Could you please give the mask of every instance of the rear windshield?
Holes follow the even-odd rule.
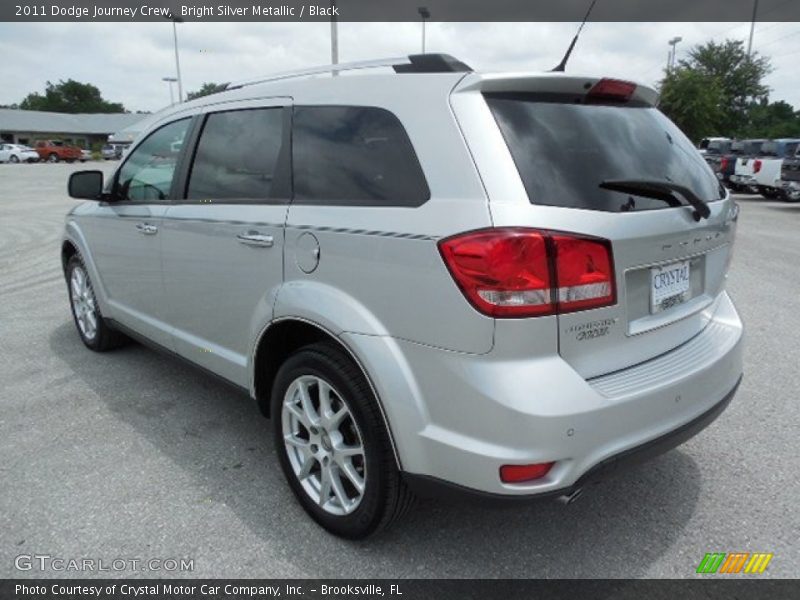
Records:
[[[598,210],[612,212],[669,208],[669,204],[661,200],[599,188],[602,181],[617,179],[657,179],[689,187],[701,199],[711,201],[720,199],[721,193],[717,179],[695,147],[671,121],[655,108],[639,106],[573,104],[545,101],[522,94],[487,94],[486,99],[503,134],[522,179],[531,203],[553,206]]]
[[[762,139],[762,141],[744,141],[740,154],[752,156],[761,153],[765,143]]]
[[[773,142],[767,142],[762,145],[761,151],[762,156],[772,156],[777,157],[779,152],[779,147],[777,143]]]
[[[720,154],[725,153],[730,149],[731,142],[727,141],[712,141],[707,145],[706,149],[709,154]]]

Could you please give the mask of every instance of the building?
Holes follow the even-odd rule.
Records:
[[[0,109],[0,142],[15,143],[31,145],[37,140],[44,139],[60,140],[68,144],[90,149],[93,145],[105,143],[110,135],[130,127],[150,116],[146,114],[118,113],[101,114],[74,114],[12,109]]]

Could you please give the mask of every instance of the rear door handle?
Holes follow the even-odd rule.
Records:
[[[155,235],[158,231],[158,227],[154,225],[146,223],[140,223],[136,225],[137,231],[145,235]]]
[[[248,231],[248,232],[236,235],[237,239],[241,244],[258,247],[272,247],[274,244],[274,240],[273,236],[264,234],[254,231]]]

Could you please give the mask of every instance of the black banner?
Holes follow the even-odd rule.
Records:
[[[171,16],[188,21],[251,21],[274,22],[325,21],[333,17],[341,21],[362,22],[417,21],[424,15],[427,20],[445,22],[580,21],[591,4],[590,0],[280,0],[4,0],[0,5],[0,21],[21,22],[65,21],[114,21],[119,22],[160,21]],[[597,22],[644,22],[800,21],[800,2],[796,0],[761,0],[756,4],[754,0],[597,0],[589,20]]]
[[[676,599],[687,600],[698,598],[709,600],[759,599],[780,600],[799,597],[800,585],[794,580],[760,580],[755,577],[730,577],[711,576],[702,579],[688,580],[394,580],[275,580],[257,579],[223,580],[180,579],[168,580],[0,580],[0,598],[6,600],[270,600],[274,598],[314,600],[326,598],[354,598],[364,600],[391,598],[398,600],[435,599],[486,600],[496,599],[511,600],[561,599],[566,600],[642,600]]]

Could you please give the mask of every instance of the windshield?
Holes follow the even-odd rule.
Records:
[[[721,154],[727,152],[730,147],[730,142],[722,141],[713,141],[708,144],[707,149],[708,154]]]
[[[770,156],[777,157],[779,152],[779,148],[777,142],[767,142],[762,145],[761,151],[761,156]]]
[[[656,108],[642,106],[592,105],[542,101],[525,94],[487,94],[486,99],[502,132],[519,172],[531,203],[556,206],[618,212],[669,208],[668,203],[632,193],[602,189],[598,186],[605,180],[636,179],[655,179],[685,186],[705,202],[721,199],[720,186],[713,172],[694,146],[676,126]]]

